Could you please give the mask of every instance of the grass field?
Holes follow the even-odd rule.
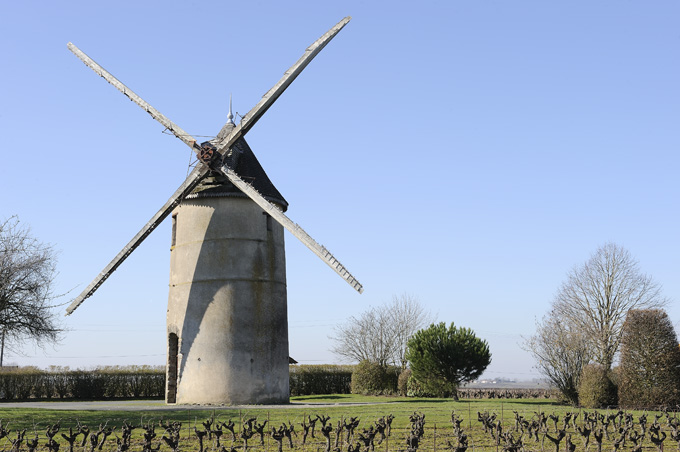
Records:
[[[393,414],[391,435],[380,444],[375,443],[375,450],[380,452],[406,450],[411,427],[409,417],[415,412],[425,415],[425,427],[419,450],[426,451],[444,450],[457,445],[451,420],[452,412],[463,419],[460,426],[468,438],[468,451],[502,451],[504,442],[497,446],[491,434],[484,432],[482,424],[478,420],[478,413],[494,414],[503,427],[504,432],[511,432],[515,440],[520,438],[520,432],[515,432],[515,413],[529,420],[538,412],[559,416],[561,426],[566,412],[579,413],[578,425],[584,417],[579,409],[561,405],[552,400],[542,399],[453,401],[448,399],[421,399],[390,397],[372,397],[352,395],[294,396],[294,404],[285,407],[236,409],[218,408],[211,410],[102,411],[12,408],[0,407],[0,419],[3,427],[11,431],[0,443],[0,448],[10,450],[19,430],[26,429],[26,439],[39,437],[38,450],[48,450],[46,431],[50,425],[60,423],[60,432],[54,437],[62,451],[68,450],[69,444],[61,435],[77,427],[78,423],[89,426],[90,431],[97,431],[100,426],[116,427],[100,449],[117,451],[116,437],[121,437],[121,426],[126,422],[135,426],[155,424],[157,437],[151,442],[153,448],[160,447],[160,451],[172,451],[171,447],[160,439],[165,430],[157,425],[161,422],[182,422],[178,451],[199,451],[199,444],[195,430],[205,431],[203,422],[211,418],[218,424],[234,422],[237,439],[233,442],[231,433],[225,430],[218,448],[215,439],[204,438],[204,450],[243,450],[244,442],[239,436],[243,420],[256,417],[259,423],[268,421],[263,446],[257,434],[248,441],[248,450],[255,452],[278,450],[278,444],[269,433],[272,427],[279,428],[282,424],[293,425],[295,432],[291,438],[295,450],[317,451],[326,449],[327,441],[320,432],[320,421],[316,428],[315,437],[308,436],[303,447],[301,422],[317,416],[329,416],[333,429],[330,434],[332,450],[335,446],[344,451],[357,442],[358,434],[374,425],[376,419]],[[525,451],[556,451],[554,444],[540,435],[538,441],[525,435],[523,439]],[[336,441],[337,425],[352,417],[358,417],[361,421],[348,444],[345,431]],[[585,450],[583,439],[571,424],[566,430],[578,450]],[[143,428],[133,430],[132,441],[129,450],[142,450]],[[673,440],[664,418],[659,421],[669,434],[665,444],[666,450],[680,450]],[[615,429],[610,427],[611,439],[603,441],[602,450],[614,450]],[[74,451],[88,452],[93,448],[89,442],[82,446],[80,436],[75,444]],[[657,450],[650,440],[646,439],[641,450]],[[637,420],[643,412],[633,412],[637,432],[641,430]],[[619,450],[632,450],[633,442],[627,441]],[[548,422],[548,433],[554,436],[553,422]],[[654,413],[647,413],[648,425],[654,421]],[[283,439],[283,450],[290,449],[288,439]],[[597,450],[592,439],[589,449]],[[559,450],[566,450],[564,440]],[[21,450],[28,450],[24,442]]]

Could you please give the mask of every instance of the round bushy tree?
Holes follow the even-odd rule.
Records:
[[[352,374],[351,381],[351,390],[353,394],[375,395],[388,394],[392,394],[397,390],[398,368],[380,365],[379,363],[367,360],[362,360],[355,368]]]
[[[666,405],[675,405],[680,403],[680,350],[676,333],[665,311],[658,309],[649,309],[645,310],[630,310],[623,327],[620,363],[618,370],[619,386],[619,405],[629,408],[655,408]]]
[[[476,337],[472,329],[455,327],[453,323],[447,328],[446,323],[442,322],[416,332],[408,342],[407,360],[409,361],[413,377],[429,391],[442,396],[456,396],[456,389],[461,383],[470,381],[480,376],[491,361],[491,355],[487,342]]]

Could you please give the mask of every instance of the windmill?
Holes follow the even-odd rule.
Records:
[[[227,122],[214,139],[201,144],[137,95],[70,42],[67,47],[89,67],[138,105],[194,151],[199,162],[172,196],[67,309],[67,316],[92,294],[167,216],[172,215],[171,265],[167,320],[168,361],[166,371],[166,399],[167,403],[230,404],[286,403],[289,399],[287,306],[283,228],[288,230],[361,294],[363,287],[333,255],[284,214],[288,204],[269,179],[243,137],[308,64],[351,19],[347,16],[305,50],[303,55],[236,125],[230,108]]]

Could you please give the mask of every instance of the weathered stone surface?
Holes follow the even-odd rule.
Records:
[[[284,240],[282,226],[268,218],[258,206],[249,199],[229,197],[211,197],[185,200],[173,213],[175,235],[171,252],[170,284],[167,319],[168,335],[178,335],[176,403],[219,404],[247,404],[286,403],[289,399],[288,368],[288,343]],[[169,402],[172,389],[172,379],[168,378]],[[169,352],[169,372],[175,363]]]

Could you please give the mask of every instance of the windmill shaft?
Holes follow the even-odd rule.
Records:
[[[249,184],[243,180],[232,170],[225,165],[218,169],[238,188],[298,239],[321,259],[356,290],[361,294],[364,288],[331,253],[324,247],[317,242],[305,231],[297,224],[291,220],[279,209],[276,206],[269,202]]]
[[[163,206],[103,270],[99,274],[90,284],[69,306],[66,311],[68,316],[86,299],[92,295],[101,285],[107,279],[159,224],[163,221],[180,202],[188,194],[196,187],[207,174],[208,170],[203,164],[194,169],[190,175],[171,197]]]

